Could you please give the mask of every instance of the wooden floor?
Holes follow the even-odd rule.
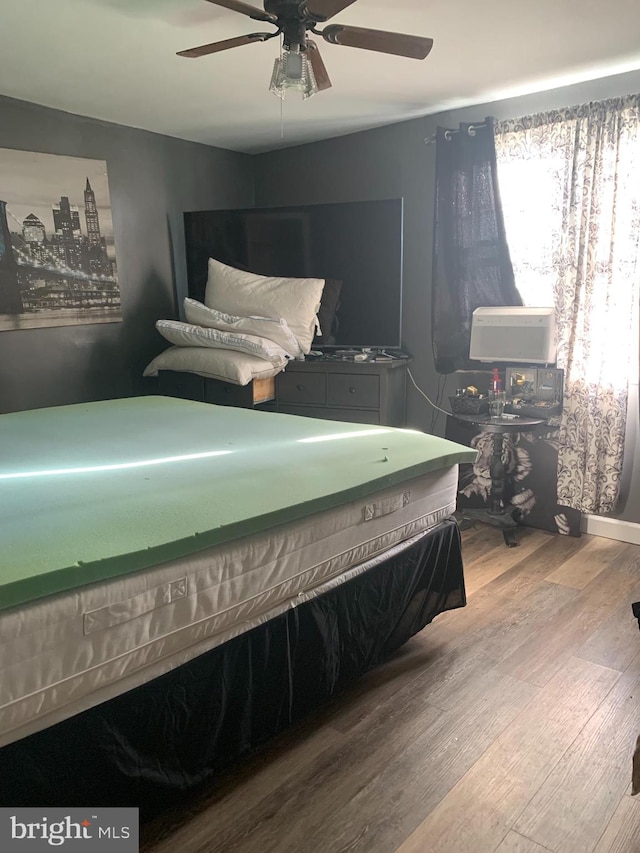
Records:
[[[640,849],[640,797],[630,797],[631,757],[640,726],[640,634],[629,604],[640,597],[640,547],[589,536],[577,539],[524,530],[519,548],[505,548],[499,531],[484,525],[463,534],[468,607],[442,615],[404,647],[395,658],[360,681],[350,693],[240,767],[210,794],[145,827],[141,850],[162,853],[444,853],[638,853]]]

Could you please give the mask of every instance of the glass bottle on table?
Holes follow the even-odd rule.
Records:
[[[499,418],[503,415],[506,397],[506,394],[504,390],[502,381],[497,367],[492,369],[493,374],[489,391],[489,413],[491,417]]]

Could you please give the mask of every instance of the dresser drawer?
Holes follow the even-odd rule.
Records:
[[[158,394],[197,401],[202,401],[204,393],[204,378],[198,375],[185,372],[175,371],[167,371],[161,370],[158,374]]]
[[[368,408],[377,409],[380,404],[380,388],[378,375],[362,374],[328,374],[328,404],[332,406],[347,406],[357,408]]]
[[[298,407],[292,405],[288,406],[280,406],[278,411],[285,414],[290,414],[299,416],[355,423],[370,424],[379,424],[379,412],[372,410],[342,409],[338,408],[307,406],[302,406]]]
[[[326,376],[322,373],[315,374],[310,372],[306,373],[293,371],[285,372],[277,376],[277,397],[279,403],[290,404],[315,404],[322,405],[326,404]]]
[[[252,383],[242,386],[217,380],[205,379],[203,402],[221,405],[225,405],[250,408],[254,405]]]

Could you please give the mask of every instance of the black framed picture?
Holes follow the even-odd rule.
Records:
[[[0,331],[81,324],[120,322],[122,318],[106,161],[0,148]]]

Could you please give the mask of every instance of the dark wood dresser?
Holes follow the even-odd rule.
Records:
[[[340,361],[330,358],[290,362],[282,373],[268,380],[255,380],[247,386],[240,386],[184,372],[159,371],[157,393],[216,404],[259,409],[297,415],[368,424],[378,424],[388,426],[404,426],[406,422],[406,387],[409,358],[400,357],[390,361],[376,361],[366,362]]]
[[[406,422],[406,391],[408,358],[397,358],[391,361],[359,362],[320,358],[312,360],[290,362],[283,373],[276,376],[276,410],[282,413],[360,423],[394,426],[404,426]]]
[[[182,371],[161,370],[158,374],[157,387],[158,394],[220,405],[227,405],[237,407],[252,408],[274,400],[275,396],[275,382],[274,377],[263,379],[255,379],[247,385],[243,386]]]

